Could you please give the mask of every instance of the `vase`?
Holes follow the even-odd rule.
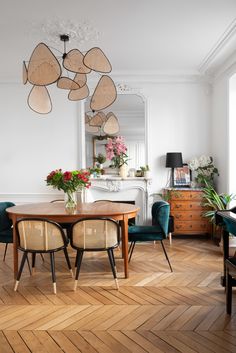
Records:
[[[128,174],[128,166],[125,164],[123,164],[119,169],[119,174],[121,177],[122,178],[127,178]]]
[[[77,199],[78,203],[82,203],[86,202],[86,188],[82,187],[83,188],[79,188],[77,191]]]
[[[77,196],[75,191],[68,191],[66,192],[65,193],[65,205],[66,209],[72,209],[76,208],[77,202]]]

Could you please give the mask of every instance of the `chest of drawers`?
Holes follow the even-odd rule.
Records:
[[[170,197],[169,201],[170,205],[170,212],[174,219],[174,234],[202,234],[211,233],[211,225],[207,218],[203,217],[203,214],[206,209],[202,205],[202,193],[201,189],[189,189],[185,190],[177,189],[168,189]]]

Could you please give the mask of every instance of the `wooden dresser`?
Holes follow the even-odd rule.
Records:
[[[174,234],[202,234],[211,233],[211,225],[208,219],[204,218],[202,215],[205,209],[202,205],[202,193],[201,189],[179,189],[176,188],[172,189],[167,189],[170,196],[169,202],[170,204],[170,212],[174,219]]]

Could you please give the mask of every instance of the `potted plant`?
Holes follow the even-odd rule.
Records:
[[[149,165],[145,165],[147,166],[141,166],[140,169],[142,173],[142,176],[148,179],[149,177],[150,179],[150,172]]]
[[[222,231],[221,227],[216,225],[215,222],[215,215],[216,211],[228,209],[231,201],[236,199],[234,194],[218,193],[217,192],[213,186],[205,181],[205,186],[203,189],[203,206],[204,206],[209,209],[204,213],[204,216],[208,218],[209,220],[213,225],[213,240],[219,245],[221,239]]]
[[[111,160],[112,164],[109,166],[112,168],[119,168],[119,173],[122,178],[126,178],[128,174],[128,165],[127,160],[128,162],[127,148],[125,144],[124,137],[120,136],[117,136],[113,138],[108,138],[108,142],[105,146],[106,152],[106,156],[108,160]]]
[[[98,164],[98,167],[101,169],[103,169],[103,163],[107,162],[106,161],[106,159],[105,155],[101,154],[103,153],[98,153],[98,154],[95,158],[95,162],[99,163]]]

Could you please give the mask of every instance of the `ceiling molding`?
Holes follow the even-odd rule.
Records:
[[[204,74],[208,73],[213,74],[216,69],[220,66],[235,49],[236,37],[236,19],[234,19],[234,20],[229,26],[216,43],[203,60],[201,64],[199,66],[199,72],[203,74]]]

